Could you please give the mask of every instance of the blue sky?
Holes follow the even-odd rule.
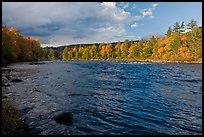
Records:
[[[103,3],[95,2],[90,3],[86,2],[64,2],[66,3],[48,2],[41,3],[35,2],[3,2],[2,9],[2,22],[9,27],[13,26],[19,29],[22,34],[33,37],[40,37],[42,46],[52,46],[54,47],[67,44],[86,43],[104,42],[123,41],[126,39],[133,40],[144,38],[149,38],[152,34],[162,35],[166,32],[169,26],[173,27],[173,24],[178,21],[180,24],[183,20],[187,24],[191,19],[195,19],[199,25],[202,25],[202,2],[120,2],[116,3],[112,2],[105,2]]]

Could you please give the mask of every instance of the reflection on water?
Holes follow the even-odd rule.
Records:
[[[10,88],[14,93],[15,100],[21,109],[25,110],[26,114],[23,116],[27,118],[29,125],[37,127],[43,130],[40,134],[146,134],[202,134],[202,97],[202,64],[164,64],[150,63],[146,64],[113,62],[89,61],[54,61],[39,65],[18,64],[11,66],[26,73],[25,75],[22,75],[24,82],[20,84],[19,83],[13,84]],[[54,122],[51,118],[60,111],[71,111],[74,115],[74,123],[70,126],[60,125]]]

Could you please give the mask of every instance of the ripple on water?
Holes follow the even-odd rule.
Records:
[[[90,61],[85,62],[81,61],[56,61],[48,62],[42,65],[28,65],[24,64],[13,66],[13,68],[20,70],[12,74],[15,76],[20,76],[21,72],[25,71],[27,73],[22,73],[23,84],[13,84],[10,88],[15,99],[17,101],[25,116],[30,118],[27,122],[34,126],[42,129],[41,134],[65,135],[68,134],[97,134],[112,134],[117,135],[124,134],[160,135],[164,134],[193,135],[198,135],[202,134],[202,74],[202,65],[194,64],[163,64],[153,63],[147,64],[114,62]],[[52,118],[58,111],[69,111],[74,113],[74,120],[73,125],[69,126],[60,125],[53,121]],[[25,69],[29,67],[29,71]]]

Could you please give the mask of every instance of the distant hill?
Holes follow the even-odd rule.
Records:
[[[68,49],[71,49],[75,47],[77,48],[81,46],[82,47],[90,46],[95,45],[98,47],[99,45],[103,43],[103,42],[99,43],[95,43],[81,44],[76,44],[66,45],[62,45],[58,47],[47,47],[50,49],[54,49],[58,51],[60,51],[64,49],[66,47],[68,47]],[[119,42],[111,42],[111,45],[114,46]],[[131,41],[132,43],[140,41],[138,40],[134,40],[136,41]],[[125,42],[123,41],[119,43],[121,43],[121,44]],[[104,42],[106,44],[110,42]]]

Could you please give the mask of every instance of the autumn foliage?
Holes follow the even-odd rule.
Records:
[[[166,37],[159,37],[155,35],[151,36],[149,40],[143,39],[137,42],[133,42],[126,40],[123,42],[118,42],[115,46],[110,43],[102,43],[96,47],[95,45],[83,47],[75,47],[71,50],[69,47],[65,47],[62,54],[63,60],[94,60],[92,59],[101,60],[141,60],[164,61],[175,61],[179,62],[192,61],[202,61],[202,27],[197,26],[194,21],[189,23],[190,28],[189,32],[184,33],[183,28],[183,21],[180,28],[178,21],[175,25],[174,31],[171,30],[171,27],[168,28]],[[65,56],[69,56],[67,55],[72,53],[71,58],[64,58]],[[71,53],[70,51],[76,51]]]
[[[193,61],[202,61],[202,27],[197,27],[196,21],[192,20],[188,23],[188,27],[185,31],[184,26],[184,21],[181,25],[177,22],[176,22],[172,31],[170,26],[166,33],[166,37],[159,37],[155,35],[151,36],[148,40],[144,39],[135,42],[127,40],[123,42],[119,42],[115,44],[109,43],[101,43],[97,45],[94,44],[92,45],[89,44],[84,46],[78,45],[53,48],[55,47],[46,47],[44,48],[40,47],[40,39],[35,39],[21,35],[18,30],[12,27],[8,29],[4,24],[2,27],[2,59],[3,63],[22,61],[50,60],[60,59],[65,60],[129,60],[134,61],[141,60],[164,61],[174,61],[178,62]]]
[[[4,24],[2,27],[2,61],[3,65],[5,63],[21,61],[33,61],[38,59],[38,56],[40,47],[40,43],[39,39],[36,39],[28,37],[21,35],[17,29],[13,27],[9,28],[7,28]]]

